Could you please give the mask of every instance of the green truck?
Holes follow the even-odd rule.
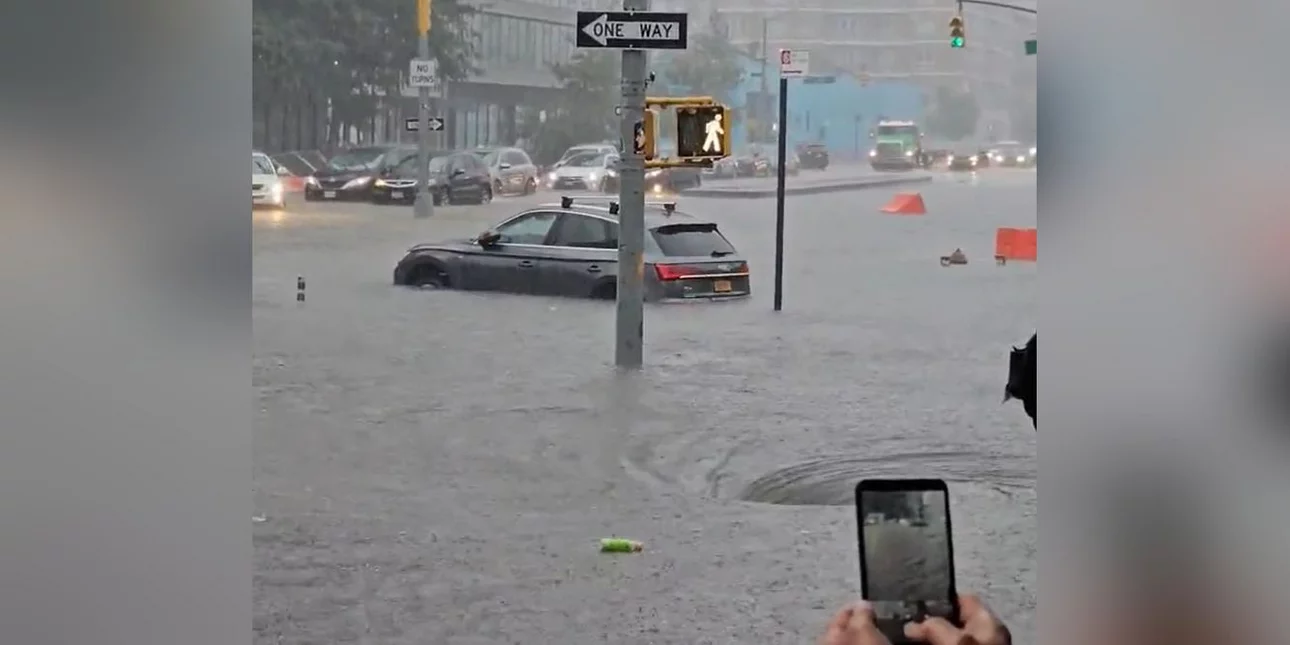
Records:
[[[869,153],[870,164],[874,170],[911,170],[925,166],[925,156],[922,147],[922,135],[916,122],[908,121],[881,120],[870,134],[874,144]]]

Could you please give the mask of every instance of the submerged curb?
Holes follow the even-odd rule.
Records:
[[[872,188],[931,182],[932,176],[871,178],[851,180],[842,180],[806,186],[786,186],[785,196],[805,195],[862,190]],[[777,192],[776,188],[711,188],[701,187],[683,191],[681,195],[689,197],[743,199],[771,198],[776,196]]]

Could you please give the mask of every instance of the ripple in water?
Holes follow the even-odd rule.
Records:
[[[823,457],[774,471],[751,482],[738,494],[737,500],[782,505],[814,505],[847,506],[854,504],[854,488],[860,480],[868,478],[896,478],[929,477],[947,480],[981,483],[1004,489],[1031,485],[1035,478],[1032,470],[990,468],[998,465],[998,457],[988,458],[976,453],[962,452],[940,452],[867,457],[853,456]]]

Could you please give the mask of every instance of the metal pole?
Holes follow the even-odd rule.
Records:
[[[418,89],[418,186],[414,206],[414,218],[430,218],[433,214],[433,199],[430,193],[428,167],[430,150],[429,109],[429,88],[423,86]],[[431,0],[418,0],[418,23],[419,31],[418,56],[421,60],[429,60],[430,56],[428,37],[431,21]]]
[[[647,72],[647,52],[643,50],[623,50],[621,65],[622,80],[621,137],[623,152],[620,159],[619,232],[615,362],[618,367],[638,368],[643,364],[644,266],[643,261],[645,226],[644,221],[644,158],[635,151],[635,125],[644,119]],[[649,11],[649,0],[623,0],[623,11]]]
[[[757,122],[759,131],[753,141],[760,143],[764,141],[762,134],[765,124],[769,117],[765,112],[766,106],[764,99],[768,91],[768,35],[769,17],[762,17],[760,91],[757,102],[755,118]]]
[[[782,311],[783,265],[785,218],[784,208],[785,204],[786,160],[787,101],[788,83],[787,78],[781,75],[779,83],[778,112],[777,188],[776,197],[775,279],[774,290],[774,311]]]

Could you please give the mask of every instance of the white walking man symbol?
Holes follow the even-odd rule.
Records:
[[[724,130],[722,124],[722,115],[718,112],[705,126],[706,132],[706,136],[702,150],[704,152],[710,152],[718,154],[722,154],[721,143],[721,138],[724,134]]]

